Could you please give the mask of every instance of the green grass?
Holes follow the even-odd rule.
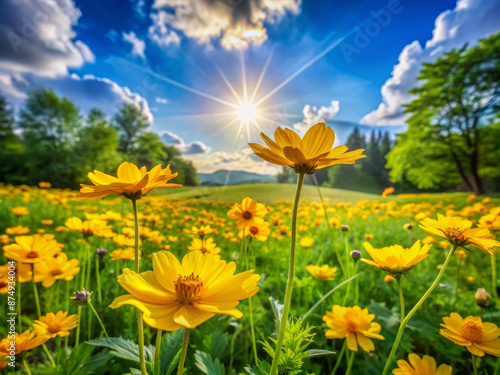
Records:
[[[159,189],[157,194],[165,197],[193,199],[198,199],[204,202],[209,201],[224,202],[228,203],[239,202],[246,196],[250,196],[259,202],[270,203],[278,201],[289,201],[293,200],[295,189],[295,184],[253,184],[249,185],[234,185],[222,187],[188,187],[164,189]],[[324,198],[333,201],[347,201],[352,202],[364,199],[371,200],[381,198],[378,195],[360,192],[322,187],[321,190]],[[312,185],[305,185],[302,191],[301,198],[310,202],[320,202],[320,198],[316,186]]]

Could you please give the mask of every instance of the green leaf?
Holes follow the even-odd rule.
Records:
[[[224,366],[220,362],[217,357],[214,361],[210,354],[199,351],[196,351],[195,356],[195,364],[202,373],[209,375],[225,375],[225,370]]]
[[[309,350],[309,352],[303,357],[306,358],[316,357],[318,356],[331,355],[336,354],[336,352],[325,350],[311,349],[313,350]]]
[[[137,344],[131,340],[127,340],[120,337],[115,337],[113,338],[104,338],[97,340],[91,340],[85,343],[91,345],[105,347],[112,349],[109,354],[119,358],[139,362],[139,349]],[[147,346],[144,348],[145,354],[145,358],[148,365],[152,366],[154,348],[151,346]]]
[[[222,358],[226,352],[226,348],[228,344],[228,339],[227,335],[221,332],[215,332],[209,335],[208,335],[203,338],[203,347],[204,351],[210,354],[214,358]]]
[[[172,374],[175,370],[180,357],[181,347],[182,342],[183,338],[184,329],[180,329],[170,333],[165,333],[162,338],[160,353],[160,373],[163,375],[168,375]]]
[[[271,303],[272,309],[275,316],[277,329],[276,330],[278,333],[278,329],[280,325],[281,319],[283,312],[284,305],[278,303],[280,302],[271,297],[269,297],[269,299]]]
[[[271,367],[271,365],[266,361],[259,361],[259,365],[249,368],[251,367],[245,367],[245,369],[249,374],[254,375],[268,375],[270,371]]]

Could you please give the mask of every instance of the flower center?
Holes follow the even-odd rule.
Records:
[[[357,332],[357,324],[353,321],[349,319],[346,322],[346,327],[349,332],[353,333]]]
[[[191,275],[186,276],[178,275],[177,281],[174,283],[175,287],[176,295],[176,301],[183,305],[191,305],[196,302],[200,299],[198,296],[203,286],[203,283],[198,275],[195,276],[193,272]]]
[[[59,322],[53,322],[49,325],[48,326],[48,331],[52,333],[56,333],[61,331],[62,327],[62,324]]]
[[[51,271],[51,273],[53,276],[57,276],[62,274],[63,273],[62,270],[58,269],[55,269]]]
[[[475,320],[466,320],[464,325],[462,328],[462,336],[466,339],[472,342],[476,343],[481,341],[483,334],[482,324],[479,322]]]
[[[201,237],[203,237],[205,233],[203,232],[205,231],[200,230],[196,233]]]
[[[4,281],[0,281],[0,289],[7,287],[8,284],[6,284],[8,283]]]
[[[36,258],[38,257],[38,253],[34,251],[31,251],[27,253],[26,256],[28,258]]]
[[[259,231],[258,227],[253,226],[249,228],[249,230],[252,235],[256,235]]]
[[[446,230],[447,233],[450,239],[454,241],[458,241],[459,243],[463,243],[467,242],[467,238],[466,238],[461,230],[457,228],[452,227],[448,227]]]
[[[247,220],[250,220],[252,217],[252,213],[248,211],[245,211],[242,215],[243,218]]]

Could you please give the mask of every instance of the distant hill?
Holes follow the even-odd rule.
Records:
[[[201,185],[206,186],[217,186],[245,184],[262,183],[272,183],[276,182],[276,175],[265,175],[243,171],[237,171],[219,170],[210,174],[202,173],[198,173],[199,181]]]

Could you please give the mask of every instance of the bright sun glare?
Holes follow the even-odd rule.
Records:
[[[257,110],[256,105],[250,102],[244,102],[240,104],[238,111],[238,115],[241,120],[245,122],[249,122],[254,120],[255,119]]]

